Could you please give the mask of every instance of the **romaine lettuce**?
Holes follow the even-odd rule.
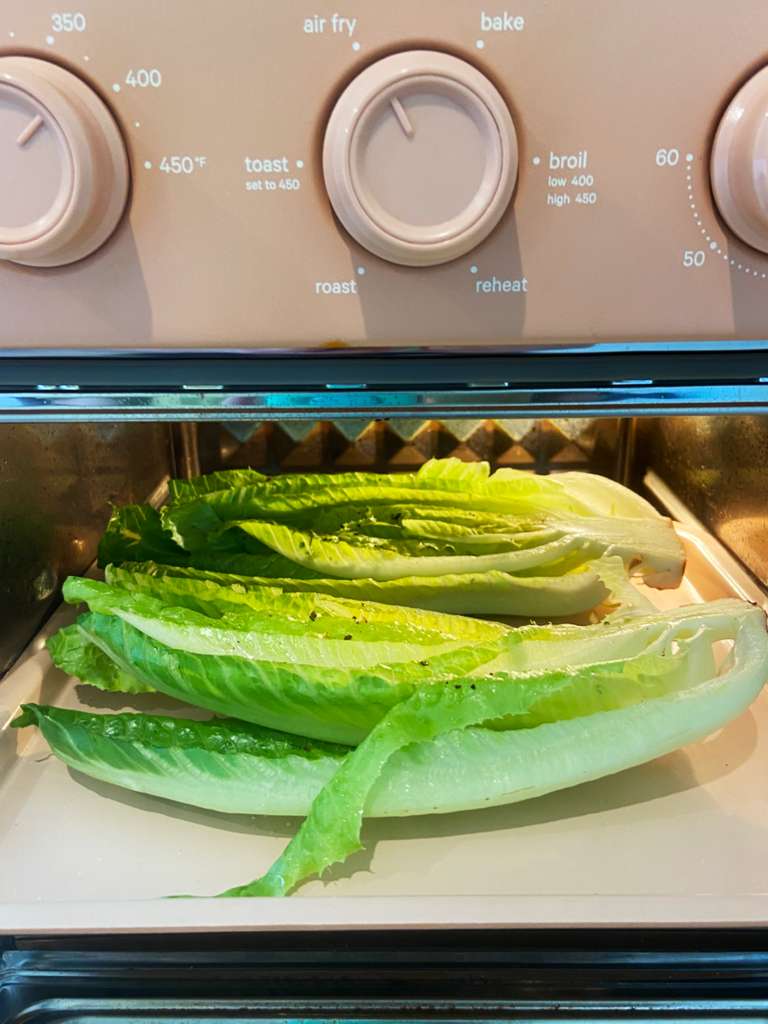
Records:
[[[70,576],[64,587],[64,598],[75,604],[87,601],[92,611],[77,618],[78,641],[84,648],[82,659],[95,647],[117,666],[114,678],[134,677],[141,685],[216,712],[294,733],[342,743],[358,743],[390,707],[406,698],[424,679],[462,676],[499,656],[517,635],[507,627],[482,621],[310,594],[281,594],[273,589],[225,588],[208,581],[146,576],[121,572],[124,583],[130,575],[133,589]],[[75,665],[74,635],[67,645],[67,665]],[[48,645],[57,663],[61,653],[55,640]],[[93,670],[88,681],[98,682]]]
[[[99,647],[88,640],[76,623],[60,630],[45,642],[56,666],[65,672],[78,678],[82,683],[94,685],[103,690],[134,693],[145,692],[153,692],[154,688],[144,683],[129,672],[124,670]]]
[[[670,629],[664,656],[641,654],[631,661],[532,674],[503,679],[486,677],[470,683],[426,683],[404,702],[392,708],[368,736],[346,759],[316,798],[306,821],[267,874],[254,882],[224,891],[223,896],[284,896],[306,878],[359,849],[362,818],[373,787],[391,756],[415,744],[423,744],[489,720],[530,715],[543,702],[569,708],[583,686],[593,687],[596,673],[603,676],[608,668],[623,676],[630,664],[633,679],[655,679],[665,694],[613,711],[602,711],[502,733],[511,739],[509,757],[527,783],[524,792],[531,796],[552,790],[554,775],[562,787],[632,766],[709,734],[743,711],[762,689],[768,674],[768,645],[763,612],[736,601],[721,601],[685,616],[678,630]],[[712,660],[711,643],[728,638],[735,640],[731,670],[723,675],[698,675],[702,665]],[[464,762],[464,772],[471,775],[475,765]],[[693,647],[705,649],[692,658]],[[520,788],[507,798],[520,798]],[[520,755],[528,757],[521,771]]]
[[[342,476],[277,478],[246,486],[197,494],[196,499],[167,507],[160,513],[165,531],[194,558],[209,558],[217,547],[257,556],[271,550],[302,569],[329,576],[387,581],[405,578],[499,571],[518,574],[535,570],[549,576],[560,575],[604,553],[620,555],[628,568],[656,587],[677,587],[684,567],[684,551],[670,524],[641,499],[612,482],[581,474],[564,474],[560,480],[504,469],[489,477],[487,463],[470,467],[455,460],[432,460],[417,473],[398,476],[346,474]]]
[[[219,713],[313,737],[357,744],[386,712],[426,679],[452,679],[490,667],[504,671],[516,667],[513,651],[526,632],[482,620],[314,593],[283,592],[278,587],[175,567],[108,567],[108,583],[70,577],[63,590],[70,603],[88,602],[91,611],[47,643],[58,666],[97,686],[134,692],[157,690]],[[618,557],[595,563],[595,572],[615,590],[623,584],[631,593],[615,614],[621,618],[643,612],[643,599],[625,578]],[[616,631],[602,627],[605,637]]]
[[[57,757],[69,766],[99,780],[136,791],[229,813],[305,815],[315,796],[336,771],[349,747],[309,740],[230,719],[207,722],[134,713],[97,714],[26,703],[12,725],[18,729],[36,723]]]
[[[684,551],[670,524],[643,500],[612,481],[572,472],[548,478],[513,470],[500,470],[491,476],[486,463],[467,464],[451,459],[429,461],[417,473],[393,474],[356,473],[292,475],[269,478],[250,470],[232,470],[171,484],[172,503],[160,513],[148,506],[132,506],[115,513],[100,547],[99,565],[152,562],[193,570],[253,577],[261,583],[272,579],[282,590],[299,589],[454,613],[554,617],[585,613],[608,597],[592,564],[600,555],[620,556],[626,567],[654,587],[678,586],[684,566]]]
[[[528,627],[511,650],[507,669],[490,674],[487,670],[456,680],[425,682],[389,710],[355,751],[273,732],[232,719],[201,723],[131,714],[100,715],[29,706],[15,725],[39,724],[55,753],[71,766],[103,780],[153,794],[234,813],[310,814],[305,824],[264,880],[227,891],[224,895],[283,895],[304,878],[358,848],[361,817],[445,812],[517,801],[608,774],[650,759],[708,734],[737,716],[757,696],[768,675],[768,644],[764,613],[742,602],[724,599],[603,627]],[[716,671],[713,643],[734,640],[731,654]]]

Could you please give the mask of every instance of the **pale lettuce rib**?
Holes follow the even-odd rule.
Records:
[[[390,581],[363,579],[321,578],[309,580],[253,577],[151,563],[123,563],[123,569],[156,574],[164,579],[174,576],[208,581],[226,586],[238,585],[246,588],[274,587],[286,593],[300,592],[332,595],[402,607],[447,614],[503,615],[533,617],[553,617],[573,615],[594,608],[605,600],[612,589],[637,593],[628,581],[621,561],[617,557],[614,561],[616,568],[609,583],[604,573],[605,560],[587,562],[577,570],[560,575],[520,576],[495,571],[431,577],[412,576]],[[120,571],[110,566],[107,577],[121,583],[117,575],[108,575]],[[408,617],[414,612],[403,612]]]
[[[479,573],[494,571],[513,573],[558,561],[578,549],[584,561],[602,554],[604,547],[588,538],[568,536],[530,548],[484,555],[458,555],[432,557],[426,554],[414,557],[392,548],[368,545],[362,538],[358,544],[336,537],[325,537],[277,523],[249,520],[230,523],[297,563],[318,571],[354,579],[392,580],[408,576],[438,576],[446,574]]]
[[[672,639],[689,640],[696,636],[702,627],[702,605],[690,605],[662,613],[655,609],[641,616],[620,617],[584,627],[567,624],[523,626],[517,630],[518,643],[509,645],[496,661],[483,667],[482,671],[493,671],[496,666],[510,672],[525,672],[560,667],[569,667],[602,662],[607,656],[612,660],[634,657],[641,653],[666,644]],[[707,603],[706,629],[710,642],[730,638],[732,631],[733,616],[738,614],[743,604],[731,598]]]

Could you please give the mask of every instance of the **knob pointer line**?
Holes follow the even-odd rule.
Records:
[[[413,138],[414,134],[414,129],[401,103],[397,97],[393,97],[390,102],[392,108],[402,129],[408,138]]]
[[[32,119],[16,140],[19,147],[23,147],[37,132],[44,124],[43,118],[38,114]]]

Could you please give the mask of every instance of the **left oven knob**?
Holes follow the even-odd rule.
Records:
[[[10,56],[0,58],[0,259],[37,267],[53,267],[72,263],[89,255],[104,243],[117,227],[126,206],[129,184],[129,166],[122,136],[108,108],[93,90],[73,74],[43,59]]]

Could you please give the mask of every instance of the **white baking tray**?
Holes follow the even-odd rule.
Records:
[[[43,639],[74,617],[73,609],[61,608],[0,686],[0,932],[15,934],[240,929],[621,926],[694,925],[725,926],[768,923],[768,694],[764,693],[742,717],[709,738],[654,761],[609,777],[508,807],[412,819],[365,822],[362,834],[365,849],[288,899],[162,900],[163,895],[180,892],[210,894],[262,875],[298,827],[298,819],[224,815],[126,791],[72,771],[52,756],[37,729],[10,730],[7,725],[23,701],[36,701],[64,706],[178,712],[184,705],[152,695],[103,694],[52,667]],[[660,608],[734,595],[763,604],[766,597],[716,540],[694,525],[678,527],[688,552],[687,576],[678,592],[645,591]]]

